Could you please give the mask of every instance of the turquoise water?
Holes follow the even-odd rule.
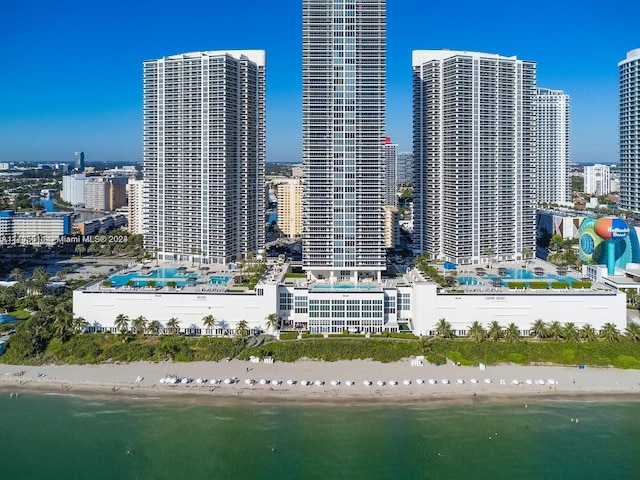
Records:
[[[462,276],[457,278],[460,284],[465,285],[483,285],[483,282],[478,279],[479,278],[468,276]]]
[[[229,281],[231,278],[231,276],[221,275],[215,275],[211,277],[210,283],[214,284],[215,285],[226,285]]]
[[[0,324],[3,323],[13,323],[17,322],[17,318],[10,315],[4,314],[0,314]]]
[[[318,285],[313,287],[314,289],[321,290],[371,290],[379,288],[377,285],[361,284],[335,284],[333,285]]]
[[[472,403],[453,405],[439,403],[433,406],[352,406],[246,405],[226,406],[150,400],[117,400],[27,394],[11,399],[6,390],[0,390],[0,409],[4,412],[1,428],[5,454],[1,478],[26,479],[174,479],[178,478],[255,479],[568,479],[640,478],[640,458],[635,451],[640,443],[640,403],[551,402],[525,405]]]
[[[129,281],[133,281],[136,287],[146,286],[149,280],[155,281],[157,286],[166,286],[168,281],[174,281],[178,287],[186,286],[188,277],[195,278],[199,277],[192,272],[186,275],[180,271],[175,267],[160,267],[152,269],[148,274],[144,275],[139,271],[133,272],[126,274],[117,274],[108,278],[114,286],[119,287],[126,285]]]

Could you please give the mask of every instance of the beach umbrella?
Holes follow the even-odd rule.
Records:
[[[160,378],[159,383],[164,384],[166,380],[166,378],[162,377],[164,378]]]
[[[259,383],[262,385],[266,385],[270,382],[266,379],[260,379]]]
[[[211,379],[210,382],[210,384],[217,385],[221,382],[219,379]]]
[[[372,384],[372,382],[368,380],[364,380],[363,383],[366,386],[371,386]]]
[[[340,382],[336,380],[333,380],[330,382],[332,386],[339,386],[340,384]]]
[[[471,378],[470,380],[472,384],[478,384],[478,380],[475,378]]]
[[[556,380],[552,379],[548,379],[547,382],[550,385],[555,385],[557,383]]]
[[[285,382],[289,385],[295,385],[296,381],[291,379],[290,379]]]
[[[282,381],[280,380],[274,380],[270,382],[272,383],[271,384],[277,385],[275,386],[281,385]]]
[[[399,383],[395,380],[391,380],[390,382],[389,380],[389,384],[393,386],[399,385],[397,384]]]
[[[324,386],[324,381],[320,380],[316,380],[315,383],[316,386]]]
[[[403,384],[409,386],[407,385],[411,385],[411,381],[409,380],[405,380],[404,379]]]
[[[425,383],[424,379],[417,379],[416,382],[421,385]]]
[[[347,380],[349,381],[346,381],[346,385],[349,386],[353,386],[355,382],[351,380]]]
[[[429,379],[428,382],[429,384],[434,385],[438,382],[434,379]]]
[[[384,386],[385,384],[385,382],[380,380],[378,382],[377,380],[377,385],[380,386]]]
[[[541,379],[540,379],[536,382],[540,385],[545,385],[545,381]]]
[[[196,381],[196,383],[201,384],[203,384],[207,382],[207,380],[202,378],[197,378]]]
[[[465,383],[464,380],[465,379],[460,378],[455,381],[459,384],[463,384]]]
[[[225,378],[224,381],[225,384],[229,384],[233,383],[231,379],[229,378]]]
[[[516,379],[515,379],[510,382],[514,385],[519,385],[520,383],[520,381]]]
[[[533,384],[533,380],[529,379],[526,379],[525,382],[527,385],[531,385]]]
[[[493,381],[489,378],[485,378],[484,381],[485,384],[491,384],[492,382]]]
[[[443,379],[442,382],[444,384],[450,384],[450,381],[447,379]]]

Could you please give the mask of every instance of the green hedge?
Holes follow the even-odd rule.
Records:
[[[565,289],[569,288],[569,283],[567,282],[557,281],[551,283],[551,288],[554,289]]]
[[[6,353],[0,359],[4,363],[36,365],[51,362],[80,364],[108,362],[159,361],[166,359],[177,361],[217,361],[228,358],[243,358],[251,356],[272,356],[278,361],[291,362],[304,358],[327,361],[369,359],[385,362],[392,362],[422,354],[432,363],[444,363],[447,359],[465,365],[511,363],[524,364],[545,363],[566,365],[613,366],[620,368],[640,369],[640,344],[624,339],[619,342],[600,341],[583,343],[573,343],[549,341],[525,341],[516,343],[496,342],[477,342],[459,339],[417,339],[407,334],[391,334],[399,338],[341,336],[326,339],[319,335],[305,335],[305,341],[270,341],[265,335],[265,343],[249,348],[244,340],[232,338],[192,337],[174,336],[142,337],[105,334],[82,334],[74,336],[65,343],[55,338],[49,342],[45,351],[41,354],[34,348],[27,348],[33,344],[19,340],[22,333],[18,332],[8,341]],[[12,346],[14,339],[18,341]]]
[[[524,282],[518,281],[514,281],[512,282],[508,282],[507,284],[509,289],[522,289],[526,288],[526,284]]]
[[[548,289],[549,285],[549,283],[548,282],[538,281],[530,281],[529,284],[529,288],[532,289]]]
[[[591,288],[592,284],[591,282],[585,281],[577,281],[572,283],[572,288],[577,289],[583,288],[588,289],[586,288]]]
[[[294,340],[298,338],[298,333],[296,332],[281,332],[280,335],[280,340]]]

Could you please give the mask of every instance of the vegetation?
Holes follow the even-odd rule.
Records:
[[[442,287],[448,286],[445,277],[439,272],[437,268],[429,264],[428,258],[426,254],[422,254],[414,259],[414,263],[416,267],[421,272],[423,276],[431,278],[434,282],[438,283]]]

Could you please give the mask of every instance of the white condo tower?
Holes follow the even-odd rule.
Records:
[[[432,258],[463,265],[518,259],[535,250],[536,171],[536,63],[498,55],[473,52],[441,50],[441,51],[413,51],[414,88],[414,250],[426,253]]]
[[[265,120],[265,52],[258,50],[242,51],[211,51],[182,54],[144,62],[144,212],[145,248],[164,260],[186,260],[222,264],[238,260],[262,247],[264,243]]]
[[[303,0],[303,146],[304,168],[303,219],[303,266],[309,278],[335,282],[343,281],[356,282],[365,278],[379,281],[385,266],[383,199],[384,185],[384,158],[381,141],[385,132],[386,0]]]
[[[538,203],[562,203],[571,201],[570,156],[570,97],[562,91],[543,88],[537,88],[537,123],[538,127],[537,144],[537,183],[538,187],[537,194]]]

